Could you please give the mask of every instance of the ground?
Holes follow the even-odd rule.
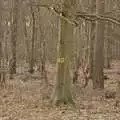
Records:
[[[91,83],[89,83],[88,87],[84,89],[80,88],[79,82],[75,85],[73,87],[73,98],[76,104],[72,105],[63,105],[59,106],[51,105],[50,100],[51,97],[55,86],[55,81],[54,70],[52,67],[48,69],[49,86],[45,86],[44,82],[38,77],[37,78],[37,72],[36,74],[32,76],[26,75],[17,75],[14,80],[11,80],[7,81],[7,87],[5,88],[0,88],[0,120],[120,120],[120,109],[119,96],[118,98],[116,93],[118,92],[117,87],[118,82],[120,79],[120,61],[114,61],[112,64],[112,68],[108,70],[105,70],[105,75],[106,73],[109,78],[110,79],[105,80],[105,90],[101,91],[96,91],[92,90],[91,85]],[[108,96],[113,93],[114,94],[113,95],[107,98],[106,95],[107,92]]]

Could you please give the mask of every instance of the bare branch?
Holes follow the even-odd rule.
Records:
[[[32,4],[32,6],[37,6],[43,8],[45,8],[52,11],[54,14],[62,19],[63,19],[69,23],[76,26],[80,25],[76,22],[78,21],[73,20],[66,16],[61,12],[57,11],[54,7],[46,5]]]
[[[63,13],[56,10],[55,7],[50,6],[46,5],[34,4],[32,4],[32,6],[36,6],[45,8],[52,11],[54,14],[62,19],[63,19],[69,23],[76,26],[79,26],[79,18],[89,21],[98,21],[99,20],[113,23],[117,25],[120,25],[120,20],[119,20],[116,18],[105,15],[90,14],[89,14],[82,12],[77,13],[77,15],[73,15],[73,16],[75,19],[74,20],[69,17],[70,16],[65,16]]]
[[[103,15],[105,16],[101,15],[93,14],[79,13],[78,13],[78,15],[76,15],[76,19],[80,18],[85,19],[89,21],[95,21],[100,20],[110,22],[115,24],[120,25],[120,20],[119,20],[116,18]]]

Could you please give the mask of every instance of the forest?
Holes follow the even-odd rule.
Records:
[[[0,120],[120,120],[120,32],[120,0],[0,0]]]

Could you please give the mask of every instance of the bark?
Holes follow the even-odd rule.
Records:
[[[41,74],[41,78],[44,79],[45,84],[47,85],[48,81],[47,75],[46,62],[46,57],[47,53],[46,55],[47,51],[47,45],[46,47],[47,43],[47,40],[46,42],[45,36],[46,34],[44,25],[39,25],[41,26],[40,29],[40,35],[41,33],[40,38],[40,59],[41,63],[39,67]],[[40,21],[40,20],[39,19],[39,21]],[[42,28],[42,26],[43,26],[43,27]]]
[[[103,89],[104,87],[104,78],[103,76],[104,72],[103,74],[104,64],[104,27],[105,29],[104,24],[104,22],[99,20],[98,20],[96,24],[96,34],[95,49],[95,56],[94,71],[93,86],[94,89]],[[106,1],[102,0],[97,0],[96,3],[96,10],[97,14],[101,14],[104,13],[104,2]]]
[[[57,84],[56,88],[53,102],[57,103],[55,104],[62,103],[70,103],[74,102],[72,100],[71,85],[70,68],[70,62],[72,51],[71,52],[72,48],[72,41],[73,41],[71,37],[72,37],[73,31],[73,26],[69,25],[66,21],[62,20],[61,21],[61,28],[60,35],[61,33],[59,47],[58,59],[57,63],[58,61],[57,76]]]
[[[11,74],[15,74],[16,72],[16,49],[17,35],[17,19],[18,15],[17,17],[18,13],[18,2],[15,0],[14,1],[13,6],[12,10],[13,8],[12,19],[11,33],[11,41],[12,47],[11,45],[12,53],[12,59],[11,66],[10,69],[11,67],[10,72]]]
[[[29,43],[27,29],[26,20],[24,16],[23,20],[24,26],[23,24],[24,28],[24,36],[26,49],[26,62],[28,62],[29,64],[30,60],[30,50],[29,46],[30,48]]]
[[[1,66],[2,54],[2,45],[0,41],[0,68],[1,70]],[[0,83],[2,86],[2,75],[0,71]]]
[[[106,42],[106,47],[105,45],[106,49],[105,47],[106,51],[106,55],[105,62],[105,67],[109,69],[110,67],[111,69],[111,51],[112,53],[111,48],[111,38],[110,40],[111,35],[112,25],[111,23],[107,23],[106,26],[106,30],[107,38],[105,44]],[[112,5],[111,1],[106,1],[106,12],[110,12],[111,8],[112,10]]]
[[[32,29],[33,27],[32,32],[32,37],[31,50],[30,63],[30,68],[29,72],[32,73],[34,72],[34,67],[33,69],[34,65],[34,53],[35,39],[35,14],[32,10],[32,18],[33,22]]]
[[[44,78],[46,85],[48,83],[47,78],[46,64],[46,41],[44,39],[41,44],[41,76],[43,80]]]
[[[91,22],[90,27],[91,28],[89,38],[90,36],[90,51],[89,55],[90,53],[89,58],[90,72],[90,78],[94,79],[93,78],[93,74],[94,62],[94,47],[95,37],[96,23],[95,22]],[[90,4],[91,8],[90,6],[91,10],[92,15],[95,11],[96,7],[96,6],[94,2],[96,2],[94,0],[90,0]]]
[[[60,28],[59,32],[60,32],[58,47],[58,51],[57,66],[57,82],[55,92],[53,98],[53,102],[54,104],[58,104],[62,103],[65,104],[69,103],[73,103],[71,88],[72,80],[70,73],[70,64],[72,56],[73,46],[73,25],[70,24],[66,21],[62,19],[60,19]],[[67,12],[65,8],[64,9],[63,7],[63,12],[66,16],[67,14]],[[71,1],[70,0],[68,1],[65,1],[64,5],[66,6],[67,4],[67,2],[69,2],[69,5]],[[65,9],[65,12],[64,10]]]
[[[105,68],[110,69],[111,67],[111,41],[109,37],[108,37],[105,43],[106,43],[105,49],[106,49],[105,63]],[[108,26],[107,29],[111,29],[110,28],[110,25],[106,25]],[[109,32],[111,31],[107,30],[108,34],[111,33]]]

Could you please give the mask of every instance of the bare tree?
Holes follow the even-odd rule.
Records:
[[[35,13],[32,6],[31,5],[31,10],[32,14],[31,12],[32,16],[32,23],[33,21],[32,28],[32,36],[31,49],[30,63],[30,67],[29,72],[32,73],[34,72],[34,67],[33,69],[34,65],[34,52],[35,38]]]
[[[105,47],[105,54],[106,52],[105,57],[105,66],[106,68],[110,68],[111,66],[111,53],[112,55],[111,51],[112,53],[111,46],[111,35],[112,27],[112,23],[106,23],[106,34]],[[105,4],[106,8],[105,12],[106,10],[106,12],[110,12],[110,9],[111,11],[113,4],[112,6],[112,2],[107,0],[108,1],[105,1],[106,6]]]
[[[104,87],[104,76],[103,78],[104,74],[103,72],[104,66],[104,27],[105,29],[104,24],[104,22],[99,20],[98,20],[96,24],[96,34],[95,49],[95,56],[94,71],[93,84],[93,88],[96,89],[98,88],[103,89]],[[105,1],[103,0],[97,0],[96,3],[96,13],[98,14],[102,14],[104,13],[104,9]]]
[[[91,28],[90,33],[90,37],[89,35],[90,39],[90,53],[89,57],[91,58],[89,58],[90,72],[90,77],[93,78],[93,74],[94,60],[94,46],[95,36],[96,24],[93,20],[93,22],[91,22],[90,27]],[[91,8],[90,6],[91,10],[91,14],[95,13],[96,11],[96,7],[95,0],[90,0],[90,4]]]
[[[12,23],[11,26],[11,45],[12,53],[12,57],[10,61],[10,72],[11,74],[15,74],[16,72],[16,49],[17,35],[17,21],[18,17],[17,19],[18,15],[17,17],[18,13],[18,1],[14,0],[12,2],[12,10],[11,23]]]
[[[53,103],[57,104],[62,103],[66,104],[69,103],[73,103],[72,97],[71,86],[72,81],[71,81],[72,79],[70,73],[70,64],[72,55],[73,43],[73,30],[74,26],[63,19],[60,19],[60,23],[58,24],[60,24],[59,35],[58,50],[57,63],[57,80],[55,92],[53,98]],[[74,4],[73,0],[65,0],[63,6],[62,14],[63,13],[66,17],[68,14],[68,12],[73,4]]]

